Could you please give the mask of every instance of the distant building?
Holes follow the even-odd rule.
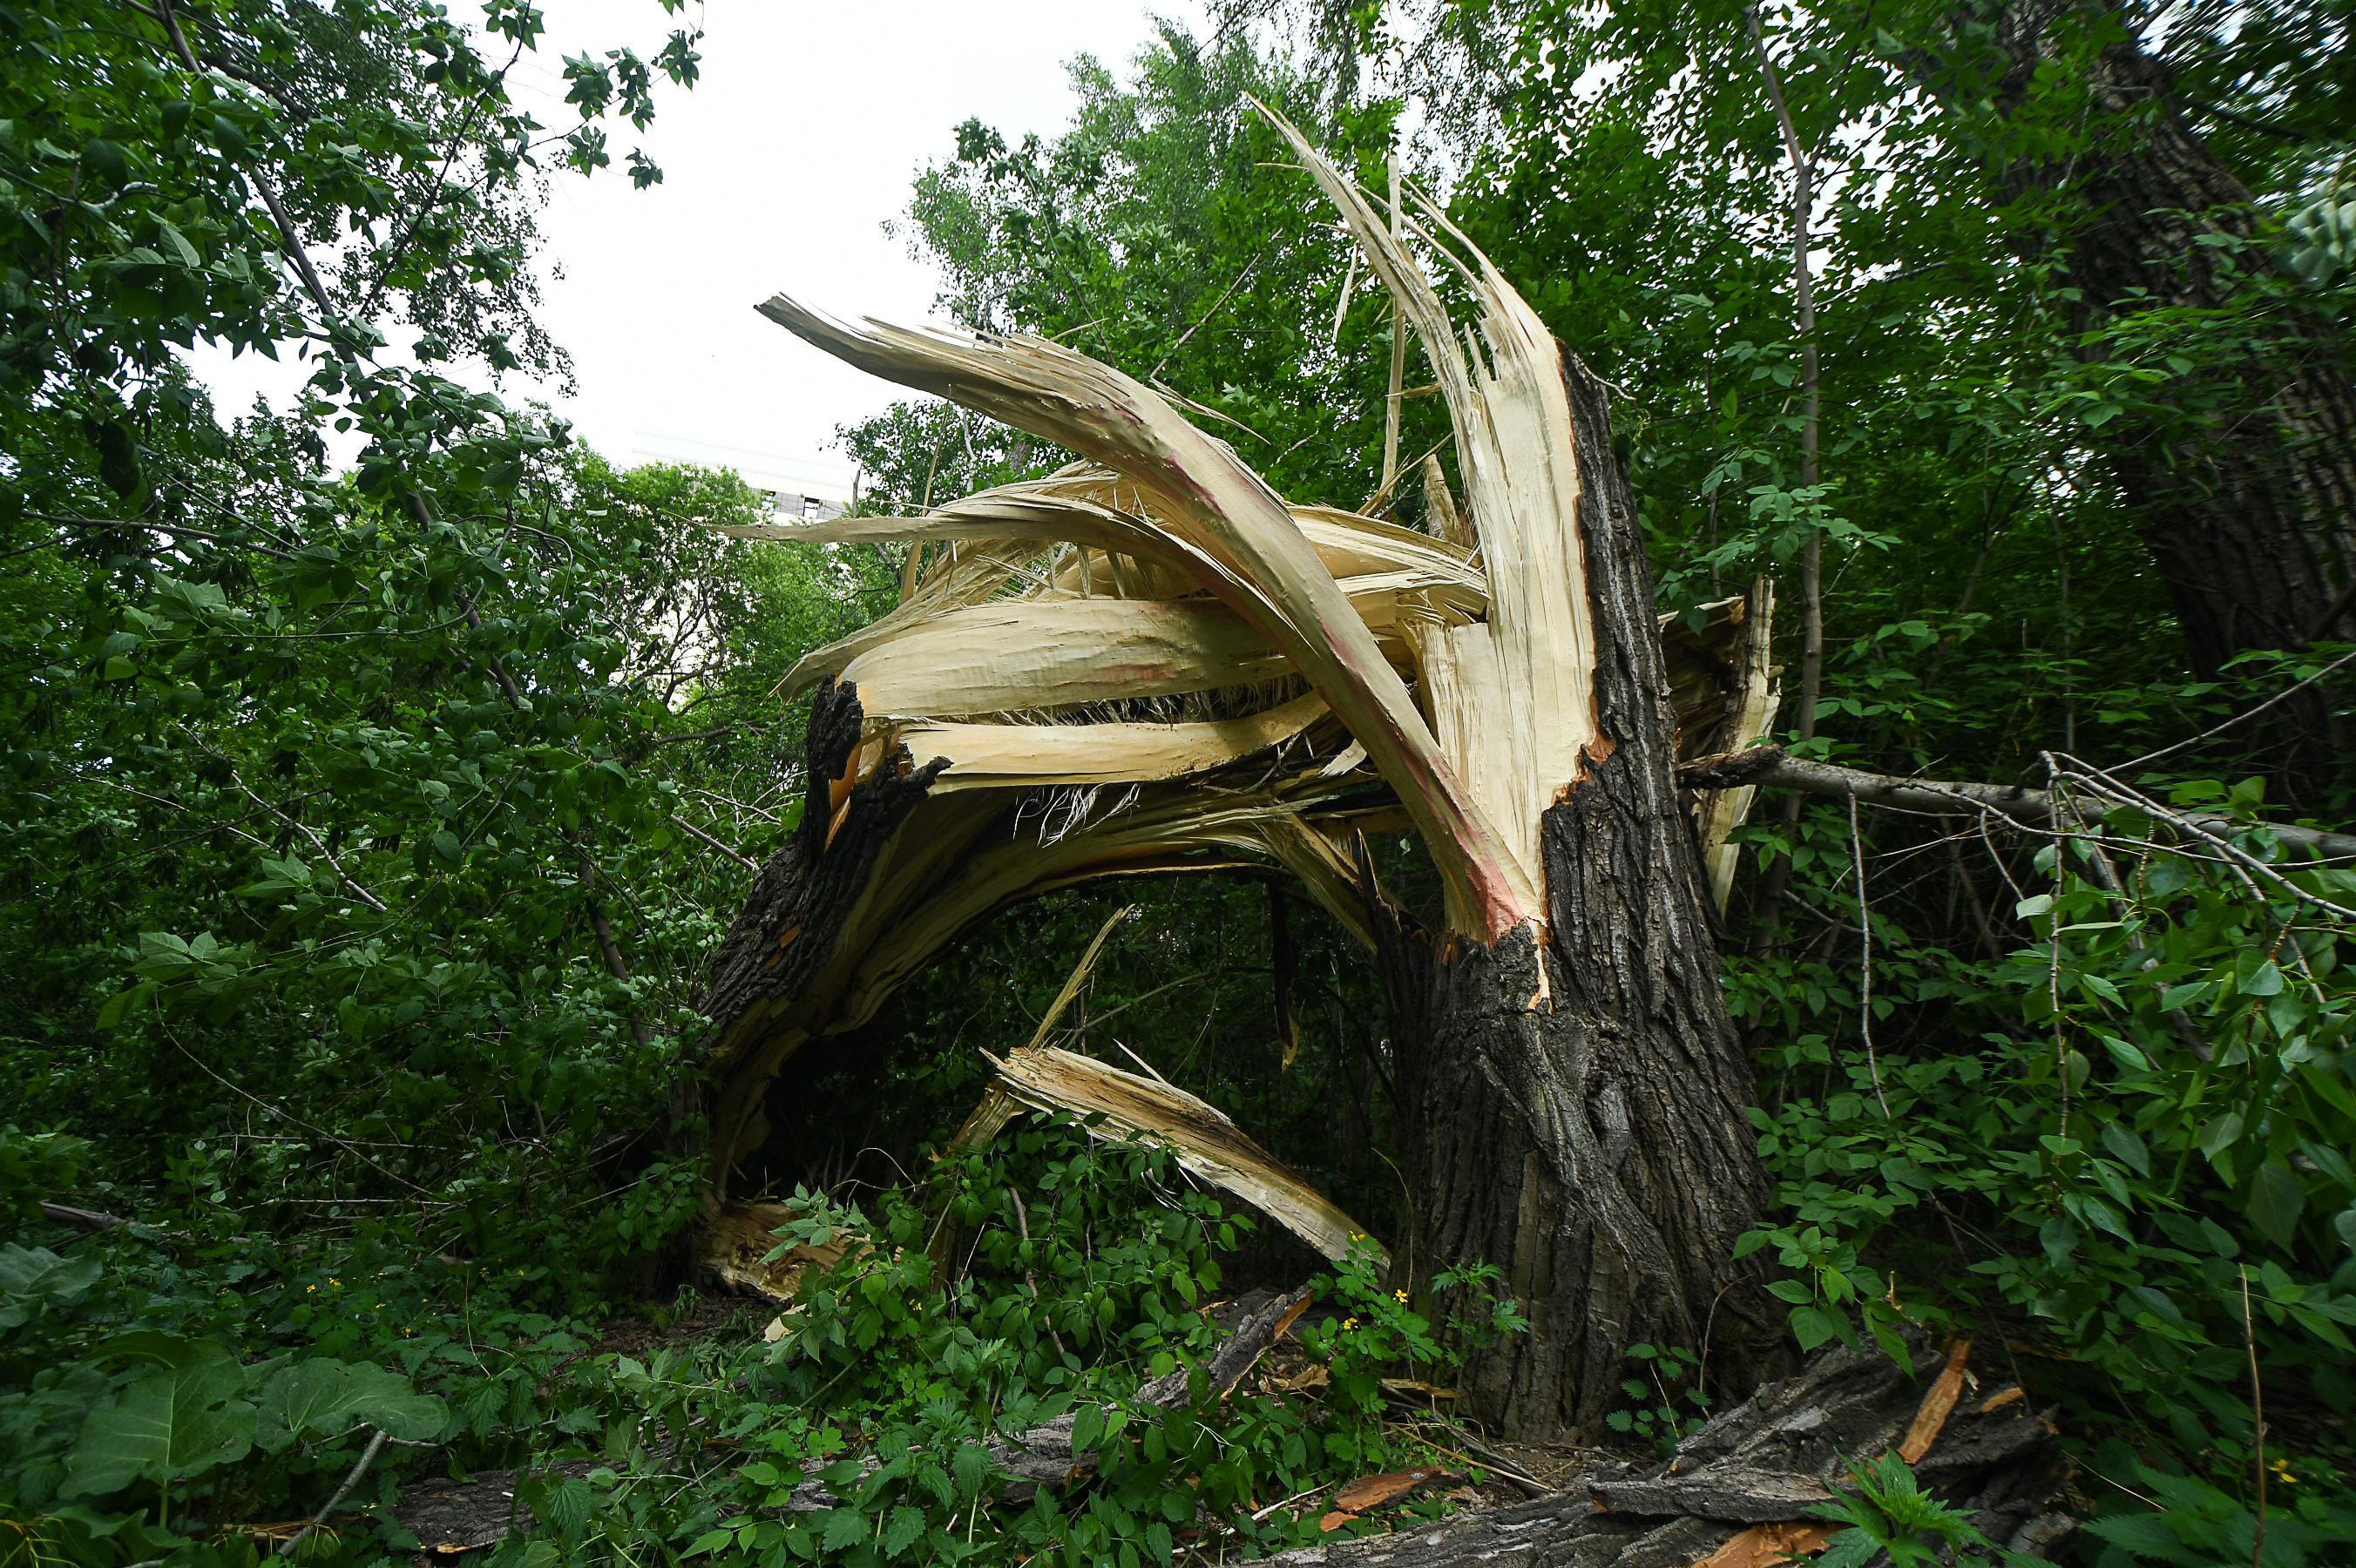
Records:
[[[853,504],[855,472],[850,465],[827,457],[796,455],[735,447],[693,438],[641,432],[633,445],[635,460],[693,464],[732,470],[768,498],[782,517],[817,520],[841,516]]]

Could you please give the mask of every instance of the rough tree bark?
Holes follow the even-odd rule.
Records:
[[[1972,1512],[1975,1526],[1995,1544],[2041,1558],[2076,1529],[2070,1518],[2044,1510],[2064,1469],[2054,1430],[2016,1387],[1974,1390],[1963,1345],[1944,1357],[1918,1337],[1903,1369],[1874,1348],[1831,1350],[1789,1381],[1770,1384],[1686,1439],[1664,1466],[1607,1461],[1590,1467],[1552,1495],[1365,1539],[1278,1554],[1270,1563],[1398,1568],[1764,1568],[1821,1551],[1837,1526],[1818,1522],[1814,1510],[1857,1486],[1847,1467],[1894,1452],[1910,1460],[1922,1485]]]
[[[785,1054],[800,1042],[801,1032],[775,1028],[776,1013],[790,1008],[826,1016],[832,1011],[845,970],[830,961],[852,905],[867,893],[877,857],[924,797],[942,764],[916,768],[903,748],[884,757],[871,775],[838,798],[837,792],[862,742],[863,713],[854,689],[828,679],[814,692],[805,752],[807,785],[801,817],[791,842],[763,867],[744,906],[713,958],[703,1012],[720,1027],[706,1066],[723,1083],[733,1077],[766,1083]],[[732,1160],[755,1141],[761,1103],[758,1092],[719,1098],[712,1136],[714,1191],[725,1197]]]
[[[1714,733],[1750,708],[1713,677],[1674,681],[1628,487],[1612,455],[1603,390],[1493,268],[1463,265],[1478,325],[1464,336],[1401,235],[1423,224],[1381,215],[1296,130],[1277,121],[1421,341],[1451,410],[1477,553],[1333,509],[1295,507],[1148,387],[1053,342],[843,324],[782,295],[761,307],[782,325],[854,364],[1062,441],[1085,461],[1054,477],[991,490],[915,519],[851,520],[829,538],[971,542],[921,576],[898,613],[811,659],[878,694],[867,725],[845,687],[820,694],[806,813],[796,847],[767,870],[718,962],[712,997],[723,1085],[717,1168],[745,1146],[758,1091],[800,1040],[841,1026],[951,936],[995,908],[1087,877],[1275,862],[1387,956],[1416,1184],[1413,1256],[1424,1273],[1477,1258],[1501,1264],[1533,1328],[1475,1356],[1463,1408],[1503,1429],[1541,1439],[1599,1426],[1639,1341],[1702,1349],[1715,1394],[1743,1393],[1773,1364],[1781,1321],[1731,1252],[1767,1195],[1747,1117],[1752,1085],[1723,1003],[1698,836],[1675,780],[1680,710]],[[1445,937],[1412,934],[1348,847],[1404,827],[1418,833],[1443,882]],[[1082,713],[1162,688],[1205,700],[1198,720]],[[1265,707],[1271,659],[1308,691]],[[959,653],[981,625],[1027,630]],[[1715,622],[1732,639],[1748,613],[1738,604]],[[962,758],[934,777],[908,758]],[[1128,784],[1113,806],[1097,816],[1100,786]]]
[[[1425,1271],[1476,1258],[1500,1264],[1532,1328],[1475,1354],[1462,1379],[1467,1408],[1511,1433],[1600,1435],[1636,1342],[1708,1349],[1712,1388],[1744,1392],[1771,1369],[1777,1330],[1753,1272],[1730,1261],[1734,1241],[1762,1211],[1768,1188],[1748,1118],[1753,1080],[1723,999],[1700,860],[1674,774],[1676,734],[1654,618],[1653,588],[1625,478],[1612,456],[1602,386],[1565,351],[1583,485],[1580,521],[1598,656],[1595,678],[1603,737],[1543,824],[1549,929],[1542,943],[1518,932],[1489,949],[1463,938],[1440,944],[1387,924],[1381,963],[1393,1002],[1414,1210],[1413,1259]]]
[[[2038,69],[2058,63],[2083,75],[2085,131],[2064,156],[2018,160],[1996,172],[2007,197],[2055,193],[2068,197],[2067,269],[2081,294],[2072,325],[2082,333],[2101,326],[2139,289],[2150,306],[2225,314],[2251,335],[2245,351],[2157,389],[2171,407],[2158,418],[2129,412],[2093,433],[2128,498],[2177,610],[2193,667],[2206,678],[2248,650],[2302,648],[2317,639],[2356,639],[2356,386],[2346,333],[2323,316],[2282,307],[2260,315],[2234,309],[2243,288],[2227,265],[2267,266],[2254,242],[2260,214],[2250,192],[2177,110],[2167,67],[2136,45],[2114,0],[2008,0],[1968,9],[1967,21],[1991,21],[2004,60],[1997,102],[2010,115],[2030,104]],[[2287,706],[2272,725],[2283,780],[2310,809],[2346,773],[2356,741],[2321,688]],[[2089,27],[2126,35],[2090,54],[2081,42]]]

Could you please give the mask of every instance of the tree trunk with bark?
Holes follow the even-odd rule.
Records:
[[[2092,435],[2140,518],[2141,534],[2169,589],[2195,671],[2212,679],[2232,658],[2252,650],[2303,648],[2318,639],[2356,639],[2356,381],[2346,332],[2291,295],[2253,309],[2247,272],[2272,268],[2257,240],[2260,213],[2250,193],[2176,108],[2169,69],[2127,36],[2093,48],[2087,29],[2128,30],[2113,0],[2006,0],[1990,16],[2004,61],[1997,102],[2011,117],[2031,111],[2039,70],[2059,63],[2082,79],[2086,104],[2067,111],[2083,126],[2064,155],[2019,160],[1997,173],[2008,198],[2049,192],[2068,197],[2064,260],[2080,295],[2072,325],[2083,335],[2129,311],[2158,309],[2215,315],[2247,336],[2229,353],[2155,390],[2160,411],[2129,411]],[[2310,808],[2345,774],[2356,741],[2319,688],[2286,707],[2270,725],[2283,782]]]
[[[1384,956],[1392,991],[1416,1204],[1410,1256],[1423,1275],[1474,1259],[1500,1264],[1532,1328],[1476,1353],[1464,1392],[1471,1414],[1534,1439],[1599,1430],[1637,1342],[1704,1351],[1714,1394],[1742,1393],[1773,1363],[1781,1320],[1731,1251],[1767,1196],[1747,1116],[1752,1084],[1722,999],[1702,859],[1740,814],[1715,808],[1697,831],[1674,774],[1680,738],[1721,751],[1751,740],[1770,704],[1741,674],[1747,602],[1713,606],[1699,645],[1670,657],[1600,382],[1560,348],[1526,302],[1485,263],[1462,270],[1477,325],[1463,336],[1408,243],[1421,223],[1406,203],[1383,219],[1340,172],[1279,121],[1423,345],[1454,425],[1472,546],[1333,508],[1293,505],[1150,388],[1055,342],[844,325],[780,295],[762,308],[781,325],[853,364],[1027,428],[1081,454],[1082,464],[900,519],[845,518],[742,531],[821,542],[903,541],[927,550],[896,611],[797,665],[818,687],[807,803],[794,845],[770,865],[714,965],[715,1182],[756,1142],[766,1086],[802,1041],[857,1021],[956,934],[1014,901],[1093,877],[1277,865]],[[1374,887],[1362,837],[1417,832],[1444,889],[1441,933],[1418,932]]]
[[[1756,1270],[1731,1262],[1733,1243],[1763,1211],[1768,1189],[1748,1116],[1753,1079],[1726,1006],[1696,839],[1675,778],[1676,729],[1654,625],[1654,592],[1625,478],[1612,457],[1603,389],[1584,366],[1564,354],[1584,482],[1580,520],[1596,637],[1602,740],[1589,768],[1543,818],[1547,929],[1515,932],[1493,947],[1387,929],[1381,963],[1392,997],[1414,1211],[1413,1259],[1425,1273],[1468,1259],[1499,1264],[1532,1328],[1476,1353],[1462,1380],[1469,1408],[1511,1433],[1600,1436],[1637,1342],[1708,1350],[1714,1383],[1745,1390],[1766,1371],[1777,1330]]]

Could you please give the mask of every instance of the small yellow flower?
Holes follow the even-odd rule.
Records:
[[[380,1302],[373,1306],[371,1310],[378,1311],[381,1311],[386,1304]]]
[[[2286,1459],[2277,1458],[2270,1462],[2269,1468],[2284,1484],[2297,1484],[2297,1478],[2291,1471]]]
[[[1408,1301],[1408,1294],[1403,1288],[1394,1291],[1395,1299],[1400,1304],[1404,1305]]]
[[[305,1285],[306,1294],[316,1294],[318,1286],[315,1284]]]
[[[328,1282],[330,1287],[340,1288],[340,1280],[331,1276]]]
[[[1344,1331],[1355,1329],[1358,1323],[1355,1317],[1348,1317],[1344,1321],[1342,1327]]]

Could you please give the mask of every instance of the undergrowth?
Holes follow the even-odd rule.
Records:
[[[739,1331],[626,1354],[595,1349],[594,1322],[525,1306],[552,1284],[526,1268],[410,1267],[399,1249],[348,1248],[334,1259],[274,1248],[197,1200],[152,1227],[5,1253],[0,1435],[13,1460],[0,1474],[0,1562],[254,1563],[299,1529],[296,1499],[316,1498],[386,1434],[353,1499],[389,1504],[405,1480],[528,1464],[515,1494],[540,1523],[482,1559],[487,1563],[1169,1563],[1187,1549],[1249,1556],[1320,1538],[1318,1497],[1350,1477],[1418,1462],[1474,1475],[1431,1430],[1391,1420],[1385,1377],[1446,1384],[1467,1348],[1521,1327],[1487,1266],[1441,1275],[1435,1306],[1387,1286],[1371,1242],[1318,1277],[1300,1340],[1329,1375],[1288,1392],[1261,1378],[1220,1397],[1201,1369],[1221,1337],[1222,1264],[1252,1223],[1188,1184],[1164,1151],[1034,1122],[981,1151],[943,1153],[912,1187],[879,1193],[871,1211],[805,1192],[778,1243],[842,1249],[832,1266],[809,1269],[767,1338]],[[1035,1486],[1006,1470],[1007,1445],[1066,1417],[1073,1456],[1094,1457],[1086,1484]],[[378,1562],[415,1549],[382,1509],[305,1538],[299,1557]],[[71,1148],[12,1134],[0,1171],[45,1189]],[[1175,1372],[1187,1393],[1169,1409],[1139,1403],[1141,1385]]]

